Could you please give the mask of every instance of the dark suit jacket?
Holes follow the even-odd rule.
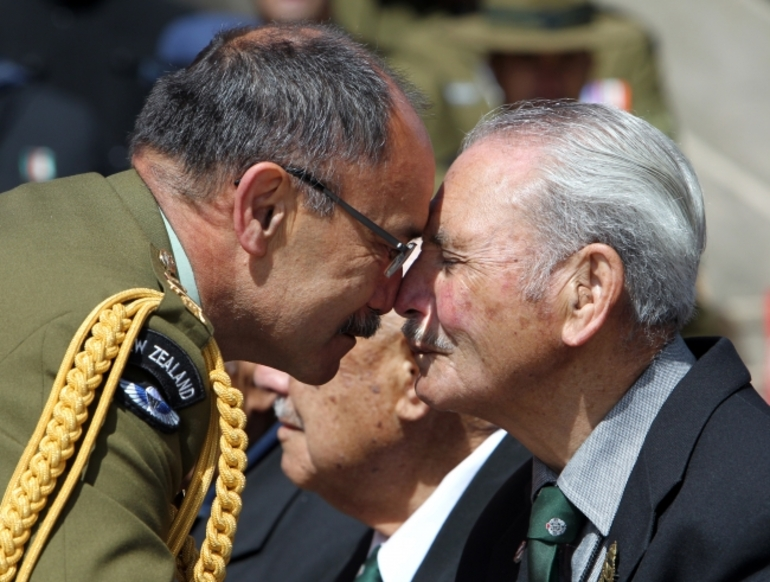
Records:
[[[242,495],[243,505],[234,542],[232,557],[227,569],[227,581],[232,582],[334,582],[344,569],[360,545],[368,552],[371,531],[367,526],[337,511],[315,494],[298,489],[283,473],[280,466],[282,453],[280,445],[276,443],[266,456],[246,470],[247,483]],[[199,546],[205,534],[205,523],[199,519],[192,532]]]
[[[686,342],[698,361],[669,397],[653,423],[627,485],[605,544],[618,543],[618,581],[661,581],[726,582],[770,579],[770,410],[750,384],[750,376],[729,340],[699,337]],[[476,523],[463,553],[457,580],[477,582],[516,579],[518,567],[511,558],[526,535],[530,508],[531,464],[527,464],[500,489]]]
[[[512,437],[506,435],[475,476],[445,521],[411,582],[452,582],[455,578],[463,546],[478,516],[501,485],[530,457],[530,453]],[[368,542],[361,546],[338,578],[336,582],[351,582],[367,555],[370,546]]]

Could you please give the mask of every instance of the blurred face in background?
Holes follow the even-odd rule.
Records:
[[[497,53],[490,56],[490,65],[498,82],[505,94],[505,103],[514,103],[520,100],[578,98],[582,88],[588,80],[592,64],[591,54],[587,51],[573,51],[554,53]]]
[[[278,434],[283,447],[282,469],[299,486],[319,492],[343,490],[353,480],[366,479],[387,465],[386,458],[391,459],[404,439],[405,425],[409,424],[410,416],[422,415],[423,402],[416,407],[410,404],[410,396],[416,400],[414,389],[417,367],[400,329],[402,320],[391,314],[383,318],[383,328],[373,338],[359,341],[353,350],[342,359],[339,372],[333,380],[321,386],[314,386],[290,379],[287,395],[276,403],[276,412],[283,425]]]
[[[244,410],[247,416],[247,434],[252,445],[276,420],[272,409],[276,396],[275,390],[282,390],[288,383],[288,376],[284,373],[269,367],[244,361],[233,361],[226,364],[227,371],[231,378],[232,384],[241,391],[244,397]]]
[[[255,0],[255,7],[260,17],[266,21],[292,22],[301,21],[310,21],[321,22],[329,20],[331,15],[330,8],[330,0]]]

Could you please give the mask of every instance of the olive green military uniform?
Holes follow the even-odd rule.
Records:
[[[163,302],[146,324],[185,351],[200,376],[201,401],[177,411],[179,427],[164,433],[117,401],[113,402],[84,474],[63,512],[31,577],[40,581],[138,580],[167,582],[174,577],[174,560],[164,542],[170,523],[170,506],[201,450],[210,415],[209,386],[201,351],[213,331],[190,313],[175,293],[168,290],[156,249],[171,249],[160,211],[151,193],[133,170],[107,178],[89,174],[33,185],[26,185],[0,195],[0,447],[0,483],[6,487],[41,414],[69,342],[87,315],[101,302],[119,291],[139,287],[164,291]]]

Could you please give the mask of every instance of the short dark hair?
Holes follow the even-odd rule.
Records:
[[[172,159],[182,173],[173,173],[173,188],[192,198],[205,199],[228,181],[237,180],[254,162],[267,161],[306,168],[322,179],[334,183],[335,162],[380,164],[387,156],[390,117],[394,106],[394,90],[411,99],[409,91],[382,62],[335,27],[315,25],[270,24],[259,28],[242,28],[219,33],[188,67],[159,79],[139,116],[131,140],[132,157],[146,148]],[[332,212],[328,198],[304,187],[310,207],[323,214]]]

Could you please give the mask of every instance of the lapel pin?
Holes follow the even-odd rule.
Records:
[[[615,540],[608,549],[602,569],[599,582],[615,582],[617,579],[617,572],[616,574],[618,556],[617,543]]]

